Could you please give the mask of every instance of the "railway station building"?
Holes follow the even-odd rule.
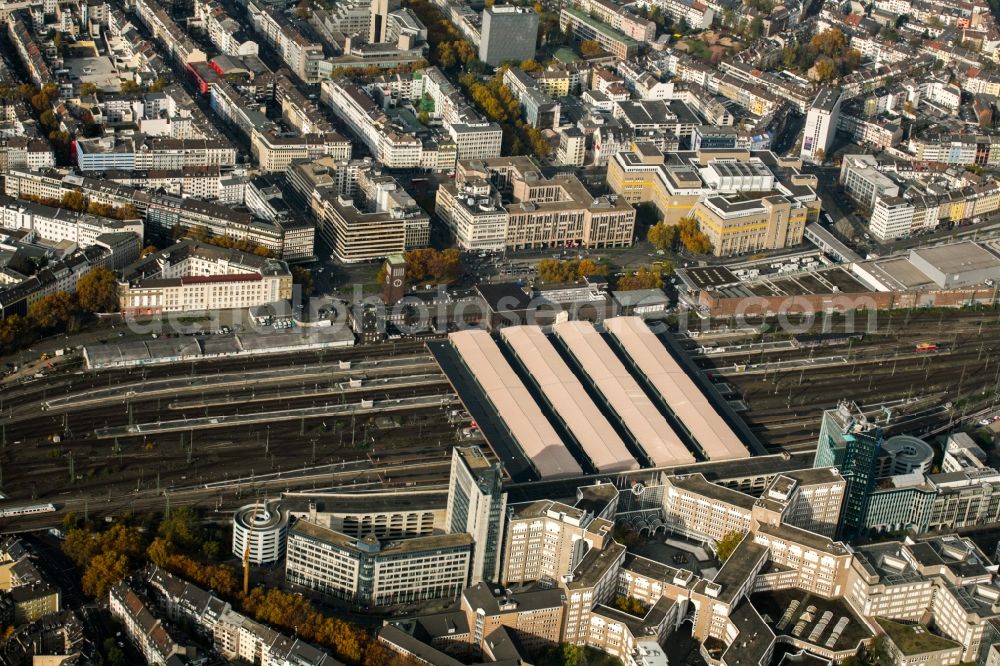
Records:
[[[740,431],[721,401],[712,402],[642,318],[633,316],[604,319],[603,329],[584,321],[560,321],[552,326],[553,335],[536,325],[508,325],[493,334],[481,329],[451,333],[447,341],[427,345],[487,443],[513,480],[550,480],[581,477],[588,473],[613,474],[653,467],[666,468],[690,464],[698,460],[720,461],[750,459],[750,446],[759,446],[750,433]]]
[[[120,306],[123,314],[152,315],[174,312],[194,312],[251,307],[288,299],[292,297],[292,276],[284,261],[266,258],[239,250],[228,249],[191,240],[184,240],[158,252],[148,255],[125,269],[118,286]]]

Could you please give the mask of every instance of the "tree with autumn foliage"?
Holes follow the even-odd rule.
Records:
[[[456,281],[462,275],[462,265],[460,251],[454,248],[439,251],[431,248],[422,248],[408,251],[404,253],[406,279],[411,283],[450,284]]]
[[[786,69],[795,69],[802,72],[807,72],[815,80],[826,81],[850,74],[860,66],[861,55],[858,49],[850,48],[844,33],[837,28],[831,28],[814,35],[807,44],[792,42],[783,48],[781,66]]]
[[[592,58],[600,56],[604,54],[604,52],[599,43],[593,40],[582,40],[579,45],[579,53],[585,58]]]
[[[727,533],[721,538],[716,547],[716,556],[720,562],[725,562],[737,548],[745,536],[746,533],[736,530]]]
[[[536,128],[531,126],[527,126],[524,131],[524,135],[527,140],[533,155],[540,160],[546,159],[549,155],[551,151],[551,146],[544,137],[541,131]]]
[[[826,56],[822,56],[813,64],[812,73],[816,80],[823,81],[827,81],[836,78],[839,69],[836,62],[831,58]]]
[[[46,331],[62,328],[71,328],[79,312],[79,306],[74,296],[66,291],[57,291],[29,305],[27,312],[27,319],[33,327]]]
[[[103,597],[111,587],[126,577],[130,570],[128,558],[119,553],[111,552],[106,552],[94,556],[88,563],[81,580],[82,589],[85,594],[98,598]]]
[[[140,564],[145,550],[142,536],[138,528],[116,523],[103,532],[97,532],[83,528],[73,528],[68,531],[62,545],[62,550],[76,566],[83,571],[81,581],[84,593],[96,597],[101,597],[115,584],[121,580],[132,570]]]
[[[309,296],[313,295],[315,288],[314,280],[312,272],[308,269],[300,266],[292,266],[290,270],[293,280],[293,284],[300,286],[302,296]]]
[[[92,313],[101,313],[117,311],[119,309],[118,286],[117,278],[110,270],[104,267],[94,267],[78,280],[76,287],[77,299],[80,307],[85,311]]]
[[[229,249],[234,249],[263,257],[273,257],[273,251],[247,240],[241,239],[235,239],[225,236],[216,236],[203,229],[199,229],[200,233],[196,239],[209,244]],[[195,235],[193,231],[191,235]]]
[[[534,58],[525,60],[520,63],[520,69],[525,72],[530,74],[531,73],[540,72],[544,69],[542,65],[536,60]]]
[[[711,252],[713,248],[708,238],[700,229],[696,220],[691,217],[685,217],[679,221],[678,225],[679,229],[679,239],[682,245],[690,252],[694,254],[706,254]]]
[[[117,207],[110,204],[100,203],[93,201],[87,201],[86,212],[90,214],[100,216],[123,220],[133,220],[140,219],[137,209],[133,205],[127,204]]]
[[[161,520],[158,529],[158,535],[183,548],[192,549],[200,547],[204,537],[200,519],[196,511],[189,507],[180,507],[173,510]]]
[[[833,57],[841,54],[848,44],[845,36],[839,28],[832,28],[816,33],[810,41],[810,45],[820,53],[829,57]]]
[[[546,259],[539,262],[537,269],[540,281],[552,283],[563,283],[572,282],[587,276],[603,276],[608,274],[608,267],[589,258],[568,260]]]
[[[81,192],[74,189],[63,194],[61,201],[61,207],[79,212],[82,212],[86,210],[88,205],[88,198]]]
[[[619,291],[631,291],[643,289],[647,289],[662,288],[664,284],[661,272],[644,266],[633,274],[620,276],[617,281],[616,289]]]
[[[622,595],[615,597],[614,604],[615,608],[638,617],[644,617],[647,612],[647,607],[640,600],[633,597]]]
[[[157,565],[185,579],[216,592],[221,596],[234,599],[240,592],[241,581],[237,571],[231,566],[224,564],[206,564],[186,555],[179,553],[170,553],[163,562]],[[159,542],[161,547],[170,543],[158,537],[150,547]],[[152,551],[149,558],[155,562]]]
[[[657,250],[668,251],[673,250],[678,242],[680,229],[678,225],[670,224],[664,221],[652,225],[648,230],[647,235],[647,239]]]
[[[7,317],[0,321],[0,353],[7,353],[23,346],[29,342],[33,337],[30,324],[26,318],[16,314]]]
[[[361,628],[338,618],[327,616],[316,610],[310,602],[302,596],[274,588],[256,587],[243,600],[243,610],[257,620],[288,630],[295,631],[297,635],[307,641],[314,642],[330,649],[335,657],[349,664],[360,666],[391,666],[412,663],[391,653],[372,636]]]

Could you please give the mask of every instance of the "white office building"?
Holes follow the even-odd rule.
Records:
[[[890,241],[908,235],[911,230],[915,207],[911,202],[900,197],[880,197],[876,202],[870,219],[870,229],[873,236],[882,241]]]
[[[493,122],[469,124],[457,123],[451,124],[448,128],[449,133],[456,145],[458,160],[492,158],[501,156],[502,129],[498,124]]]
[[[806,120],[800,156],[803,160],[821,162],[825,159],[830,148],[837,130],[841,99],[841,91],[835,88],[826,87],[819,92],[808,112]]]

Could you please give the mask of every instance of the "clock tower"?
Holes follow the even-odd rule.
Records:
[[[405,261],[402,255],[398,254],[394,254],[387,258],[385,266],[385,281],[383,287],[383,301],[386,306],[393,306],[403,298],[405,291]]]

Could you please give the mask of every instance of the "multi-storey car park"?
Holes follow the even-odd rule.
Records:
[[[619,317],[606,320],[605,327],[622,350],[650,384],[655,388],[670,410],[691,436],[708,460],[720,460],[749,457],[749,451],[732,429],[722,418],[642,319],[637,317]]]
[[[553,328],[555,334],[607,402],[613,413],[617,415],[628,432],[655,466],[672,466],[694,462],[694,457],[642,389],[594,326],[590,322],[569,321],[556,324]]]
[[[635,469],[639,466],[624,443],[597,407],[589,398],[584,387],[559,355],[551,342],[537,326],[514,326],[502,329],[501,337],[529,374],[546,401],[598,472],[608,472]]]

